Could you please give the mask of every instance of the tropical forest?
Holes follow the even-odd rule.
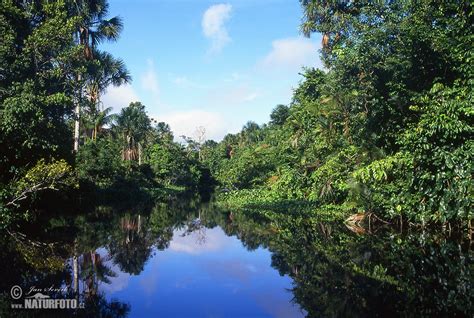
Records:
[[[209,1],[31,0],[0,0],[0,317],[472,317],[474,306],[474,15],[472,2],[460,0],[354,1],[349,0],[233,1],[221,4]],[[141,55],[141,43],[173,63],[176,73],[194,63],[197,81],[184,76],[175,78],[176,100],[197,101],[209,84],[221,65],[236,67],[253,53],[270,28],[294,31],[295,38],[273,41],[273,51],[247,74],[265,87],[247,96],[248,84],[236,87],[242,106],[236,107],[221,94],[232,81],[250,81],[235,72],[230,79],[216,80],[222,89],[205,102],[229,113],[225,123],[208,111],[172,112],[167,116],[165,77],[137,76],[141,67],[165,69],[153,60],[140,64],[129,56]],[[291,73],[275,61],[294,61],[308,53],[307,64],[296,64]],[[188,18],[190,31],[183,35],[164,24],[170,20],[185,24]],[[284,99],[282,84],[289,76],[296,79]],[[172,35],[187,42],[187,50],[167,40]],[[200,53],[200,37],[211,42],[208,52]],[[154,20],[144,21],[159,7],[164,13]],[[201,63],[179,60],[184,52]],[[131,100],[120,94],[133,89]],[[225,50],[237,50],[225,60]],[[280,99],[268,108],[256,107]],[[151,30],[133,26],[140,21]],[[209,122],[193,125],[209,115]],[[240,14],[249,18],[237,23]]]

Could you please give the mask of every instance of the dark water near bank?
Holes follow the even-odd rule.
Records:
[[[378,316],[469,316],[474,308],[473,287],[474,259],[470,242],[465,235],[432,234],[420,232],[402,232],[385,228],[360,229],[348,228],[341,220],[309,218],[292,213],[222,211],[209,204],[185,202],[127,207],[90,206],[87,213],[58,213],[39,219],[32,225],[10,230],[1,240],[0,317],[12,316],[151,317],[295,317],[344,316],[355,317]],[[52,286],[63,290],[43,292],[52,298],[73,298],[84,304],[85,309],[69,310],[28,310],[10,309],[13,303],[22,304],[32,286],[39,290]],[[12,299],[10,292],[13,285],[21,286],[24,295],[17,300]]]

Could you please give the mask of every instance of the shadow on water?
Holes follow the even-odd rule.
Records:
[[[195,235],[197,241],[206,239],[206,229],[220,228],[228,237],[236,237],[249,253],[263,247],[271,252],[271,266],[281,274],[291,277],[293,303],[308,317],[425,316],[469,316],[473,309],[473,256],[470,242],[435,234],[414,232],[397,233],[389,229],[382,229],[373,235],[361,235],[351,232],[342,221],[325,221],[296,214],[283,214],[278,211],[278,217],[256,212],[221,211],[212,204],[189,200],[175,200],[168,203],[158,203],[135,205],[89,205],[85,211],[70,211],[50,214],[33,224],[4,233],[0,241],[0,256],[3,264],[0,280],[0,316],[80,316],[125,317],[135,311],[126,299],[112,298],[100,289],[122,274],[141,276],[157,251],[168,250],[178,231],[181,236]],[[53,298],[74,298],[85,304],[85,309],[69,310],[11,310],[10,288],[18,284],[26,290],[32,286],[44,287],[59,286],[64,290],[48,294]],[[224,305],[215,302],[216,307]]]

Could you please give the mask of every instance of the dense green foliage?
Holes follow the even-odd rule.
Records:
[[[308,37],[313,31],[323,34],[321,56],[326,71],[308,69],[303,73],[304,78],[295,90],[292,103],[287,107],[278,105],[272,113],[270,123],[260,126],[254,123],[247,124],[240,133],[226,136],[219,144],[205,144],[206,161],[214,176],[226,191],[239,190],[226,195],[227,201],[236,203],[247,198],[247,202],[300,200],[313,202],[316,206],[337,205],[346,211],[374,213],[383,218],[406,220],[420,224],[453,222],[466,225],[473,217],[473,152],[474,114],[473,22],[472,3],[465,1],[328,1],[303,0],[302,4],[304,11],[302,30]]]
[[[278,105],[270,115],[270,123],[262,125],[249,121],[238,134],[226,136],[222,142],[185,139],[186,145],[176,143],[167,125],[151,120],[141,102],[133,102],[115,115],[100,99],[107,86],[127,83],[132,81],[123,61],[97,48],[102,41],[117,41],[123,26],[119,17],[108,18],[108,1],[7,1],[1,3],[0,28],[3,38],[0,48],[0,189],[2,224],[7,224],[42,196],[38,193],[55,191],[54,184],[32,184],[24,196],[18,192],[21,181],[39,165],[52,166],[62,161],[67,166],[68,176],[59,173],[60,178],[68,179],[66,190],[101,191],[134,189],[155,194],[166,188],[197,190],[201,184],[211,185],[216,179],[229,198],[272,202],[304,202],[319,207],[338,206],[345,211],[374,213],[383,218],[406,220],[421,224],[455,222],[464,224],[472,219],[473,175],[473,23],[472,4],[466,1],[357,1],[300,1],[304,12],[302,31],[308,36],[315,32],[323,34],[321,56],[326,70],[306,69],[289,106]]]
[[[117,17],[108,18],[108,1],[102,0],[72,1],[68,0],[46,1],[19,1],[7,0],[0,3],[0,31],[2,38],[0,45],[0,227],[5,227],[13,222],[29,216],[41,205],[41,200],[54,194],[54,202],[72,193],[76,196],[93,191],[111,197],[118,192],[130,196],[145,194],[159,195],[166,193],[166,188],[172,188],[176,191],[196,189],[201,179],[203,169],[198,162],[196,153],[175,142],[166,124],[155,124],[146,113],[145,106],[138,102],[132,103],[118,114],[111,114],[111,108],[101,102],[101,96],[110,85],[116,86],[130,82],[131,78],[123,61],[98,49],[98,45],[105,40],[116,41],[122,28],[122,21]]]
[[[130,305],[106,298],[99,291],[99,283],[107,284],[116,273],[111,267],[132,275],[140,274],[155,250],[167,249],[177,228],[189,233],[219,225],[228,235],[236,235],[250,251],[262,246],[272,251],[272,267],[292,278],[294,299],[310,317],[329,316],[365,317],[384,313],[389,316],[467,316],[473,311],[472,247],[462,239],[455,240],[451,226],[470,227],[472,237],[474,152],[474,18],[471,2],[459,0],[381,1],[334,1],[300,0],[304,14],[301,30],[307,37],[316,31],[322,35],[321,59],[325,70],[306,69],[289,105],[277,105],[264,125],[249,121],[239,133],[226,135],[221,142],[184,137],[184,143],[176,142],[168,124],[151,119],[142,103],[134,102],[115,113],[100,100],[107,87],[132,81],[124,62],[99,49],[100,42],[117,40],[123,27],[120,17],[108,18],[108,0],[1,0],[0,13],[0,256],[11,263],[0,279],[2,292],[14,285],[54,284],[68,287],[68,295],[87,302],[86,310],[65,315],[126,317]],[[217,205],[233,212],[214,211],[214,206],[170,200],[175,194],[188,191],[201,194],[218,184]],[[0,294],[0,316],[9,315],[10,295]],[[406,224],[424,226],[422,235],[407,228]],[[435,224],[446,233],[424,228]]]

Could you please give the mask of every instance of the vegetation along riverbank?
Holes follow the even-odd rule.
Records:
[[[218,185],[219,199],[234,205],[312,206],[319,210],[371,214],[384,221],[410,224],[470,227],[472,218],[473,128],[472,5],[465,1],[422,2],[347,4],[341,5],[302,1],[304,15],[300,30],[308,36],[315,32],[323,34],[321,54],[325,69],[303,69],[303,79],[295,89],[292,104],[275,106],[269,123],[261,125],[249,121],[238,134],[229,134],[220,142],[186,139],[184,144],[176,142],[168,125],[150,118],[141,102],[131,103],[115,114],[101,102],[101,96],[108,86],[129,83],[131,78],[123,61],[99,49],[100,42],[117,40],[123,26],[119,17],[107,17],[107,2],[84,2],[78,6],[69,1],[21,2],[3,1],[0,24],[2,34],[0,92],[1,223],[4,228],[23,218],[33,219],[46,197],[74,197],[93,192],[113,198],[118,192],[128,196],[149,195],[164,195],[181,190],[198,191]]]
[[[69,287],[67,295],[85,301],[87,310],[74,313],[80,316],[125,316],[131,311],[129,303],[109,299],[99,291],[99,281],[113,286],[112,278],[147,275],[146,269],[158,250],[174,262],[159,279],[177,276],[177,266],[208,279],[207,271],[226,269],[221,276],[243,278],[234,285],[244,290],[259,267],[266,276],[275,268],[282,277],[267,276],[269,282],[292,287],[292,303],[299,304],[301,313],[310,317],[329,316],[470,316],[474,308],[472,242],[474,210],[474,18],[472,1],[331,1],[299,0],[302,9],[301,32],[308,37],[318,34],[322,39],[319,56],[323,66],[301,68],[301,78],[288,104],[276,104],[267,123],[248,121],[238,133],[229,133],[219,141],[205,140],[205,127],[198,127],[196,136],[176,136],[168,123],[151,116],[143,102],[134,101],[114,110],[102,99],[107,90],[133,81],[124,61],[103,49],[103,42],[117,42],[124,26],[121,17],[110,15],[108,0],[1,0],[0,13],[0,256],[12,263],[0,280],[0,317],[11,315],[10,286],[44,284]],[[199,298],[209,290],[203,279],[188,289],[196,294],[176,294],[179,301]],[[238,307],[253,314],[261,307],[241,306],[232,293],[218,309],[233,310]],[[227,297],[229,282],[211,272],[219,297]],[[143,288],[131,291],[122,286],[124,299],[140,302]],[[242,259],[222,261],[227,248]],[[216,244],[205,247],[206,229]],[[180,304],[169,310],[190,310],[194,307]],[[201,246],[185,241],[195,234]],[[158,298],[163,309],[175,303]],[[228,14],[231,7],[221,4],[218,8]],[[147,280],[154,292],[154,280]],[[267,296],[268,288],[257,294]],[[225,32],[219,35],[230,43]],[[291,310],[290,301],[281,301]]]

